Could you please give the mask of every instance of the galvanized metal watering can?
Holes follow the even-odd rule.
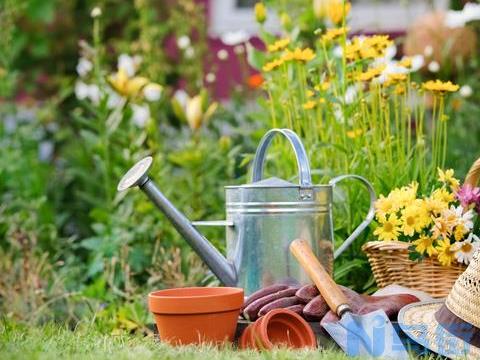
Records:
[[[290,129],[271,129],[262,139],[257,149],[253,163],[253,174],[252,183],[238,186],[226,186],[226,221],[191,222],[164,196],[147,174],[152,162],[152,157],[144,158],[132,167],[124,176],[118,186],[118,190],[122,191],[135,186],[139,186],[162,212],[224,285],[242,287],[247,295],[267,285],[284,282],[289,283],[305,284],[309,282],[309,278],[290,254],[289,245],[294,239],[301,238],[308,241],[314,252],[326,269],[332,269],[333,259],[342,253],[369,224],[374,216],[375,193],[369,182],[362,177],[355,175],[345,175],[334,178],[326,185],[312,185],[311,172],[306,152],[300,138]],[[334,253],[333,247],[333,228],[332,211],[333,189],[340,181],[350,178],[358,180],[367,188],[370,198],[370,208],[365,219]],[[286,136],[293,149],[297,160],[299,176],[299,184],[294,184],[278,178],[263,179],[263,172],[267,149],[276,134]],[[226,226],[227,254],[225,258],[196,228],[201,225]]]

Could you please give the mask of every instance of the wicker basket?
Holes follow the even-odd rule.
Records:
[[[414,289],[423,291],[435,298],[442,298],[447,296],[455,281],[466,268],[464,264],[457,264],[447,267],[441,265],[436,258],[427,258],[420,262],[410,260],[408,251],[409,243],[397,241],[371,241],[363,245],[362,249],[366,254],[372,269],[377,285],[381,288],[391,284],[396,284]],[[476,186],[480,177],[480,158],[472,166],[469,171],[465,180],[466,183]]]

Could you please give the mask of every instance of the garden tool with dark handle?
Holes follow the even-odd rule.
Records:
[[[139,187],[164,214],[224,285],[242,287],[247,296],[261,288],[276,283],[285,283],[301,285],[309,282],[308,276],[293,258],[288,249],[291,239],[300,238],[310,241],[313,250],[326,268],[330,270],[333,266],[333,259],[348,247],[369,224],[374,216],[375,193],[369,182],[358,175],[344,175],[334,178],[327,184],[313,185],[311,177],[310,166],[306,151],[300,139],[291,129],[272,129],[266,133],[260,142],[253,160],[252,182],[245,184],[225,187],[226,209],[226,221],[192,222],[175,207],[160,190],[147,173],[154,159],[147,157],[135,164],[124,176],[118,185],[118,190],[123,191],[133,187]],[[333,252],[333,221],[332,217],[333,189],[346,180],[359,181],[366,189],[370,196],[370,206],[366,217],[338,249]],[[268,152],[274,138],[281,135],[288,140],[297,161],[299,184],[276,178],[264,179],[264,169]],[[198,226],[224,226],[226,231],[226,258],[198,230]]]
[[[347,299],[339,287],[333,280],[320,263],[305,240],[297,239],[290,244],[290,251],[308,274],[329,306],[340,318],[339,322],[334,322],[322,325],[325,329],[342,349],[350,356],[369,356],[393,359],[408,359],[409,355],[389,319],[383,310],[377,310],[367,314],[359,315],[353,313]]]

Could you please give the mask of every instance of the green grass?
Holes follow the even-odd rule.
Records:
[[[95,327],[81,326],[72,331],[63,326],[51,324],[40,327],[30,327],[23,325],[4,323],[0,325],[0,358],[5,359],[95,359],[143,359],[204,359],[208,360],[223,359],[321,359],[327,360],[348,359],[340,351],[332,350],[302,351],[293,351],[280,349],[268,352],[239,351],[231,347],[217,348],[209,346],[203,346],[171,347],[161,343],[151,337],[147,337],[127,335],[112,335],[99,332]]]
[[[314,351],[277,349],[272,351],[257,352],[253,351],[241,351],[229,346],[219,348],[207,345],[199,346],[172,347],[161,343],[152,336],[129,335],[125,333],[120,335],[113,335],[102,332],[94,325],[81,324],[73,331],[64,326],[51,323],[43,326],[30,326],[0,321],[0,359],[60,359],[64,360],[69,359],[113,359],[117,360],[128,359],[142,360],[149,359],[203,359],[207,360],[226,359],[297,359],[344,360],[351,359],[337,349],[319,349]],[[419,358],[425,360],[435,360],[436,356],[428,356]],[[412,355],[411,359],[420,359]]]

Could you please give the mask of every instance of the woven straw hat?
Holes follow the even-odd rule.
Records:
[[[480,359],[480,251],[476,251],[470,264],[463,274],[458,278],[445,301],[440,300],[410,304],[403,308],[398,315],[399,324],[403,331],[416,342],[429,349],[441,355],[452,358]]]

